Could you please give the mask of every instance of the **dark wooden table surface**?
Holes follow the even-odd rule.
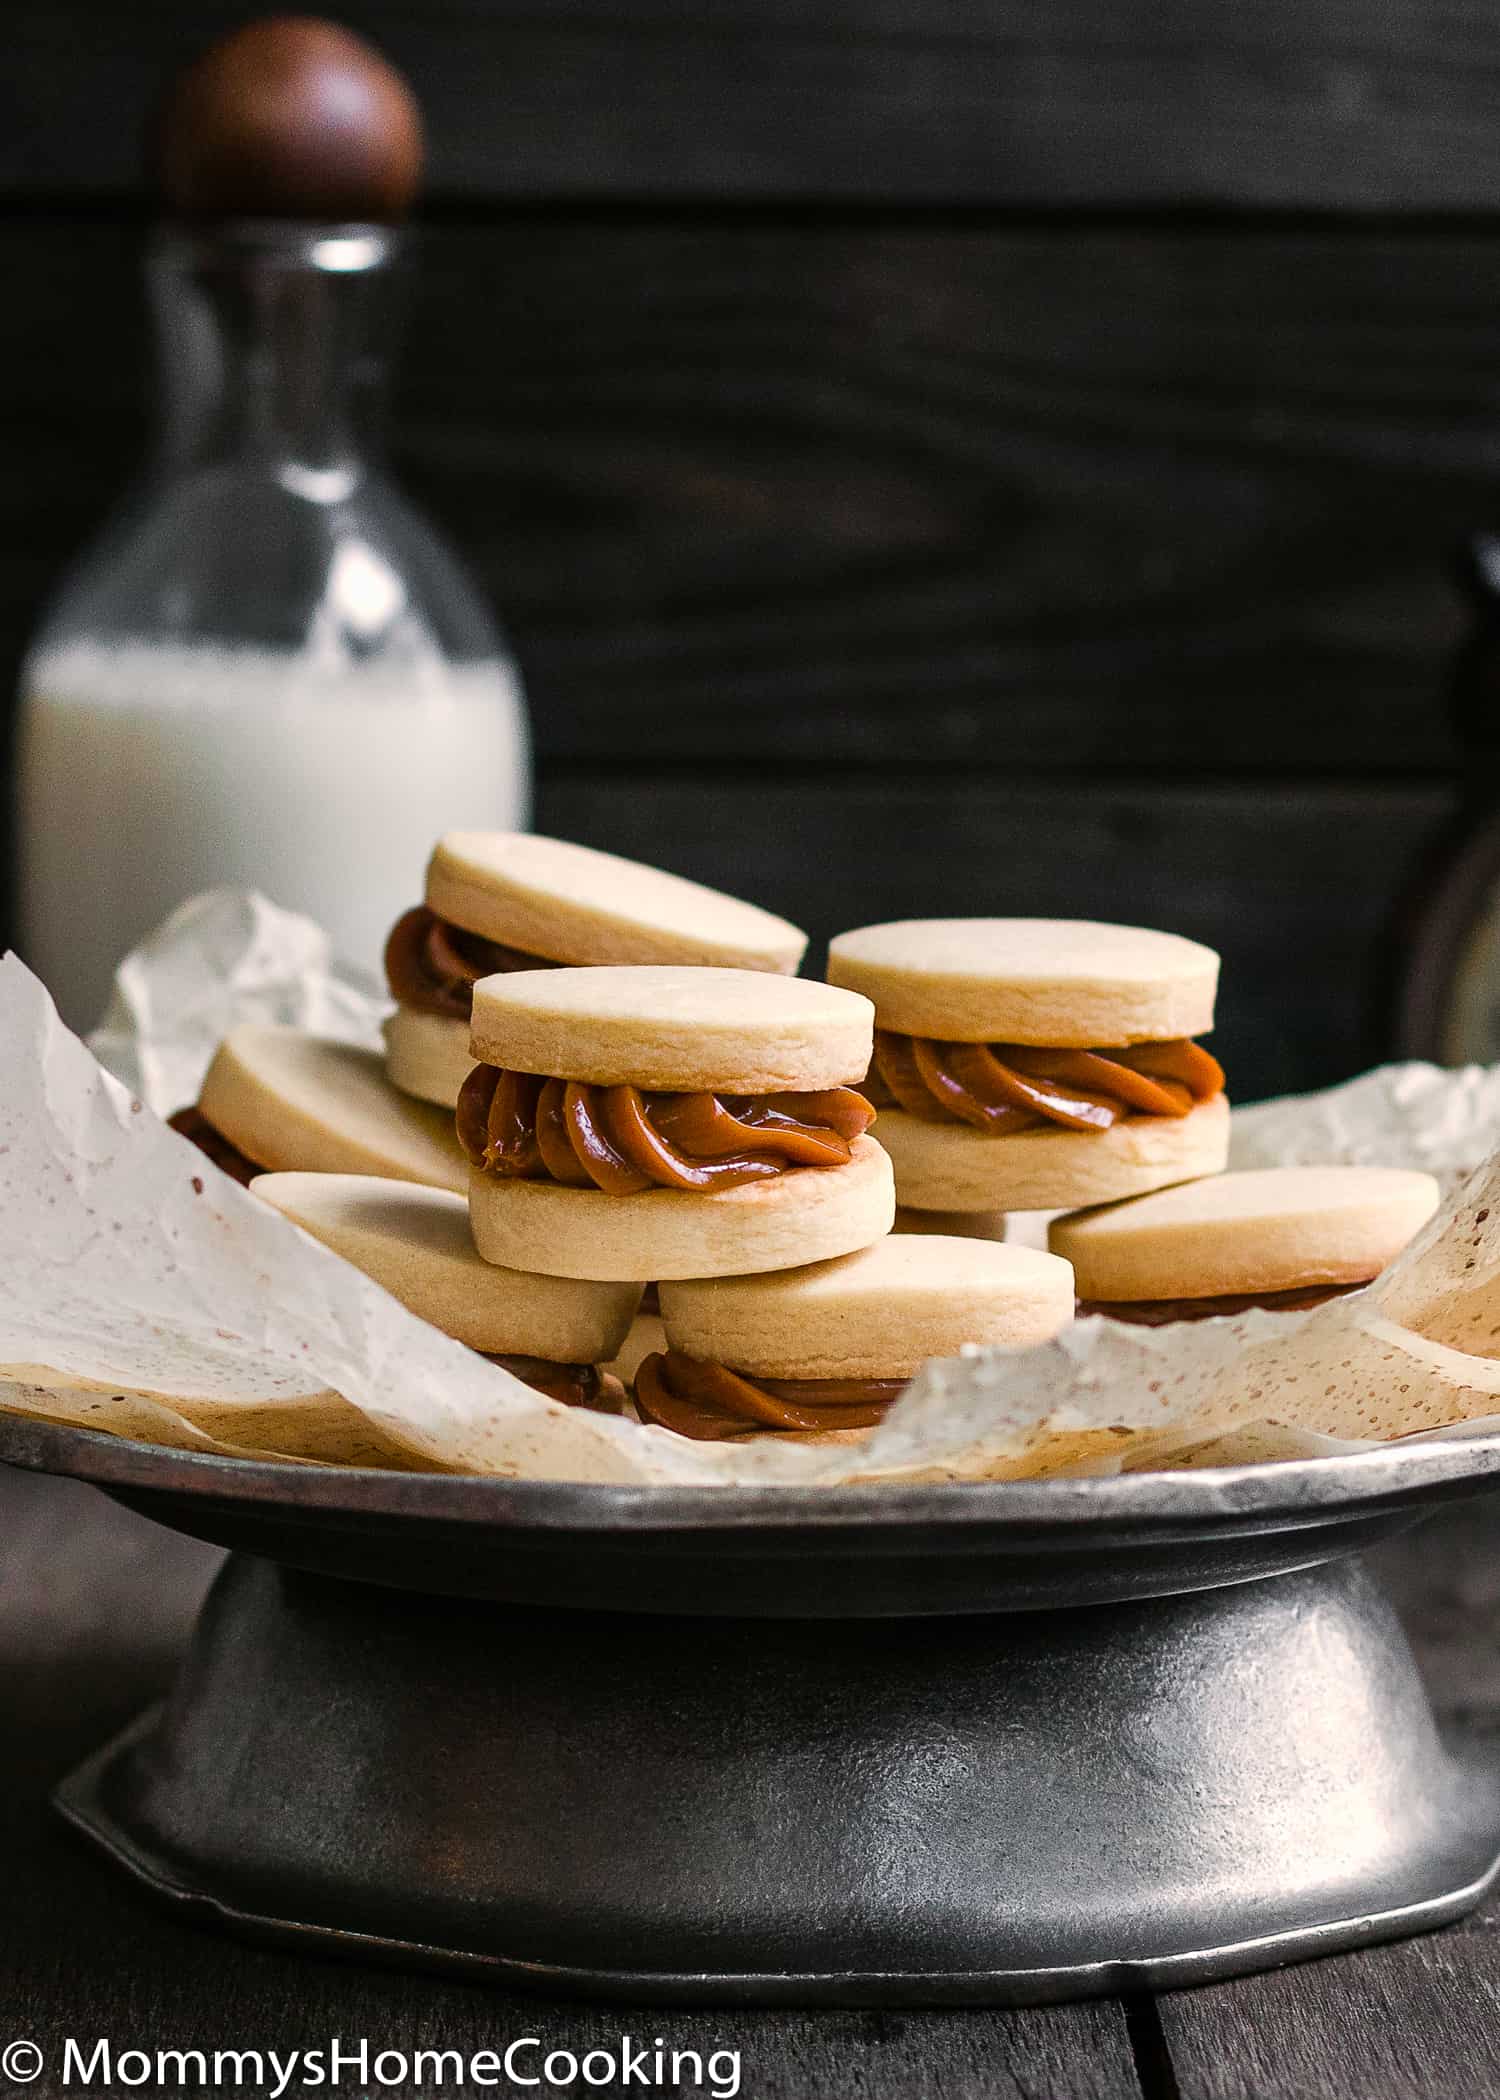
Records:
[[[41,2048],[46,2069],[27,2086],[0,2081],[0,2093],[62,2094],[66,2041],[132,2048],[287,2050],[368,2039],[373,2050],[457,2049],[465,2055],[528,2034],[573,2052],[661,2035],[672,2048],[739,2049],[744,2095],[893,2100],[1001,2095],[1056,2100],[1396,2100],[1500,2094],[1500,1899],[1467,1924],[1427,1938],[1225,1985],[1142,2000],[1013,2012],[759,2013],[602,2008],[261,1950],[177,1923],[96,1859],[54,1821],[46,1801],[55,1780],[165,1685],[217,1560],[215,1553],[160,1530],[80,1486],[0,1471],[0,2047],[21,2038]],[[1500,1729],[1500,1503],[1479,1502],[1446,1514],[1380,1553],[1442,1710]],[[359,2086],[346,2078],[344,2092],[433,2093],[432,2082]],[[168,2086],[94,2083],[90,2092],[167,2091]]]

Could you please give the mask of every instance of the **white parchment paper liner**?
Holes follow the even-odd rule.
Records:
[[[172,1445],[300,1460],[461,1469],[524,1477],[626,1482],[802,1482],[967,1480],[1307,1455],[1404,1434],[1499,1426],[1500,1308],[1500,1163],[1479,1165],[1500,1148],[1500,1071],[1394,1066],[1320,1095],[1253,1108],[1236,1117],[1236,1164],[1367,1159],[1437,1170],[1455,1190],[1439,1215],[1375,1287],[1304,1314],[1253,1313],[1157,1330],[1089,1318],[1041,1350],[972,1352],[928,1367],[863,1445],[807,1446],[776,1439],[712,1445],[552,1403],[412,1316],[367,1279],[226,1178],[158,1118],[192,1098],[217,1038],[239,1019],[282,1019],[372,1044],[385,1003],[332,969],[319,930],[251,895],[221,891],[191,902],[121,968],[116,999],[94,1045],[118,1079],[60,1024],[43,989],[13,956],[0,963],[0,1405]]]
[[[1448,1069],[1412,1062],[1376,1068],[1347,1083],[1315,1093],[1236,1108],[1232,1119],[1230,1166],[1235,1169],[1310,1164],[1367,1164],[1400,1166],[1429,1172],[1450,1188],[1500,1150],[1500,1066]]]
[[[329,938],[312,920],[280,909],[254,891],[219,889],[188,900],[117,968],[109,1007],[88,1042],[99,1059],[131,1092],[162,1117],[194,1101],[217,1044],[233,1025],[250,1022],[285,1023],[380,1050],[380,1022],[391,1006],[380,988],[366,984],[334,962]]]

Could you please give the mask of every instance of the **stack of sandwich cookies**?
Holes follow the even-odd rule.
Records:
[[[397,1010],[385,1025],[388,1075],[404,1091],[451,1109],[472,1065],[468,1041],[474,984],[489,975],[556,965],[666,964],[726,967],[795,974],[806,946],[806,934],[785,920],[713,889],[626,859],[551,838],[509,833],[453,833],[440,840],[428,865],[424,903],[401,916],[387,941],[386,972]]]
[[[1074,1264],[1081,1313],[1097,1313],[1152,1326],[1255,1309],[1304,1309],[1367,1284],[1393,1259],[1434,1212],[1441,1194],[1436,1180],[1421,1172],[1360,1166],[1327,1166],[1232,1172],[1057,1220],[1048,1229],[1051,1248]]]
[[[939,1236],[889,1237],[850,1256],[782,1274],[664,1283],[660,1292],[667,1348],[639,1364],[634,1384],[639,1418],[698,1440],[730,1440],[772,1434],[818,1443],[857,1441],[879,1422],[926,1360],[957,1355],[967,1345],[1030,1347],[1050,1339],[1073,1318],[1074,1281],[1067,1262],[1038,1250]]]
[[[470,1211],[475,1244],[488,1261],[568,1276],[630,1280],[736,1275],[797,1266],[863,1247],[890,1231],[895,1205],[889,1160],[865,1132],[874,1116],[863,1096],[851,1090],[868,1066],[873,1016],[865,998],[824,984],[728,969],[623,966],[496,975],[474,987],[471,1048],[477,1062],[456,1108],[459,1140],[471,1164]]]
[[[829,980],[868,995],[878,1011],[875,1056],[868,1089],[879,1110],[875,1134],[891,1155],[902,1207],[937,1211],[1064,1210],[1111,1200],[1220,1171],[1227,1157],[1228,1110],[1218,1063],[1192,1038],[1212,1027],[1219,960],[1211,949],[1166,933],[1086,922],[962,919],[902,922],[860,929],[836,938],[830,949]]]
[[[640,1292],[635,1284],[572,1280],[499,1268],[482,1260],[473,1247],[464,1200],[448,1191],[371,1178],[311,1173],[261,1175],[252,1190],[384,1288],[407,1308],[454,1339],[492,1359],[550,1399],[609,1412],[628,1411],[624,1385],[600,1369],[618,1354],[630,1327]]]
[[[197,1106],[171,1117],[171,1124],[242,1183],[265,1170],[370,1175],[461,1191],[467,1188],[467,1168],[448,1115],[391,1087],[377,1053],[287,1026],[247,1024],[233,1030],[219,1045],[202,1085]]]

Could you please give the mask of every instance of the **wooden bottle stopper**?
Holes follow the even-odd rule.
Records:
[[[150,158],[157,183],[172,214],[195,220],[239,217],[399,223],[411,210],[421,177],[424,149],[421,110],[405,78],[368,44],[337,24],[309,17],[281,16],[254,22],[217,41],[175,77],[152,129]]]

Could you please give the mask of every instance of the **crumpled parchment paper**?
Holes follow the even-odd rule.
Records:
[[[189,899],[118,966],[106,1015],[88,1041],[99,1061],[159,1116],[194,1102],[217,1044],[233,1025],[252,1022],[289,1024],[380,1050],[380,1022],[391,1006],[381,991],[334,963],[329,938],[312,920],[280,909],[254,891],[219,889]]]
[[[1425,1063],[1409,1062],[1376,1068],[1344,1084],[1319,1092],[1236,1108],[1232,1120],[1230,1168],[1238,1169],[1311,1164],[1398,1165],[1430,1172],[1448,1189],[1500,1149],[1500,1065],[1449,1070]]]
[[[926,1367],[883,1424],[859,1446],[694,1443],[669,1432],[557,1405],[414,1317],[354,1269],[232,1182],[158,1118],[192,1099],[218,1036],[242,1018],[288,1020],[366,1044],[377,1042],[382,1000],[333,971],[319,930],[249,894],[221,891],[190,901],[120,969],[116,999],[91,1051],[61,1025],[43,988],[14,956],[0,962],[0,1405],[161,1443],[256,1456],[607,1482],[821,1482],[1003,1478],[1298,1456],[1464,1425],[1498,1426],[1500,1338],[1500,1156],[1500,1070],[1395,1066],[1318,1095],[1238,1112],[1235,1164],[1368,1160],[1441,1172],[1454,1192],[1409,1250],[1368,1290],[1300,1314],[1250,1313],[1161,1330],[1089,1318],[1039,1350],[978,1350]]]

